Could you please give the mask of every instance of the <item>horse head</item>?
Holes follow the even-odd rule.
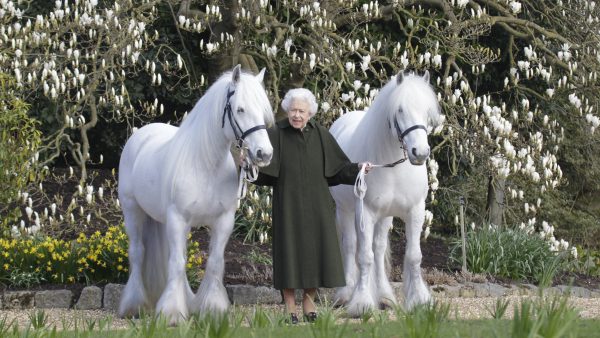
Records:
[[[402,71],[396,77],[396,84],[393,107],[392,114],[390,117],[390,125],[394,135],[401,143],[404,148],[410,162],[414,165],[420,165],[424,164],[430,153],[430,148],[427,137],[430,130],[439,124],[440,120],[439,105],[435,94],[429,82],[429,73],[427,70],[423,76],[412,74],[405,75]]]
[[[265,70],[264,67],[256,76],[242,72],[239,64],[233,70],[231,74],[231,79],[227,92],[225,108],[223,112],[222,122],[222,126],[225,130],[226,135],[231,139],[235,139],[239,147],[246,149],[248,155],[251,161],[256,165],[261,166],[265,166],[269,164],[273,154],[273,150],[266,131],[266,126],[273,123],[273,114],[271,106],[264,88],[262,84]]]

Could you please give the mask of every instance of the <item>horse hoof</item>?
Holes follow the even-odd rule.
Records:
[[[354,318],[359,318],[363,316],[365,314],[373,310],[374,306],[374,304],[366,303],[356,303],[352,304],[349,304],[346,311],[349,317]]]
[[[379,305],[379,310],[386,310],[391,309],[393,308],[392,304],[385,302],[380,302]]]
[[[397,303],[395,299],[395,298],[384,297],[380,297],[379,300],[379,309],[383,310],[388,309],[393,309],[396,305],[397,307]]]

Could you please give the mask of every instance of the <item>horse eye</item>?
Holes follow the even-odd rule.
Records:
[[[245,110],[243,109],[245,108],[239,107],[237,110],[238,113],[244,113]]]

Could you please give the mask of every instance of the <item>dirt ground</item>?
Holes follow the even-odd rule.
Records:
[[[270,244],[247,244],[238,238],[232,237],[229,241],[225,254],[225,273],[224,280],[225,284],[272,285],[272,271],[271,266],[262,262],[271,258]],[[421,240],[421,249],[423,256],[422,267],[425,279],[430,285],[446,283],[463,282],[465,277],[460,274],[460,266],[452,265],[448,260],[451,244],[441,236],[431,236],[425,240]],[[390,239],[392,265],[391,263],[390,281],[401,282],[401,276],[404,253],[406,243],[402,233],[392,232]],[[600,289],[600,277],[571,273],[564,273],[555,277],[554,285],[568,285],[579,286],[591,289]],[[201,249],[208,248],[209,235],[207,231],[203,229],[194,230],[194,237],[200,244]],[[503,284],[511,284],[510,280],[501,279],[490,276],[471,276],[472,280],[478,282],[488,281]]]

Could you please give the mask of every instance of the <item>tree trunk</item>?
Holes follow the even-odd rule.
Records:
[[[506,178],[495,178],[492,176],[489,177],[488,185],[487,204],[486,208],[487,212],[488,223],[498,226],[503,226],[504,199],[505,195]]]

